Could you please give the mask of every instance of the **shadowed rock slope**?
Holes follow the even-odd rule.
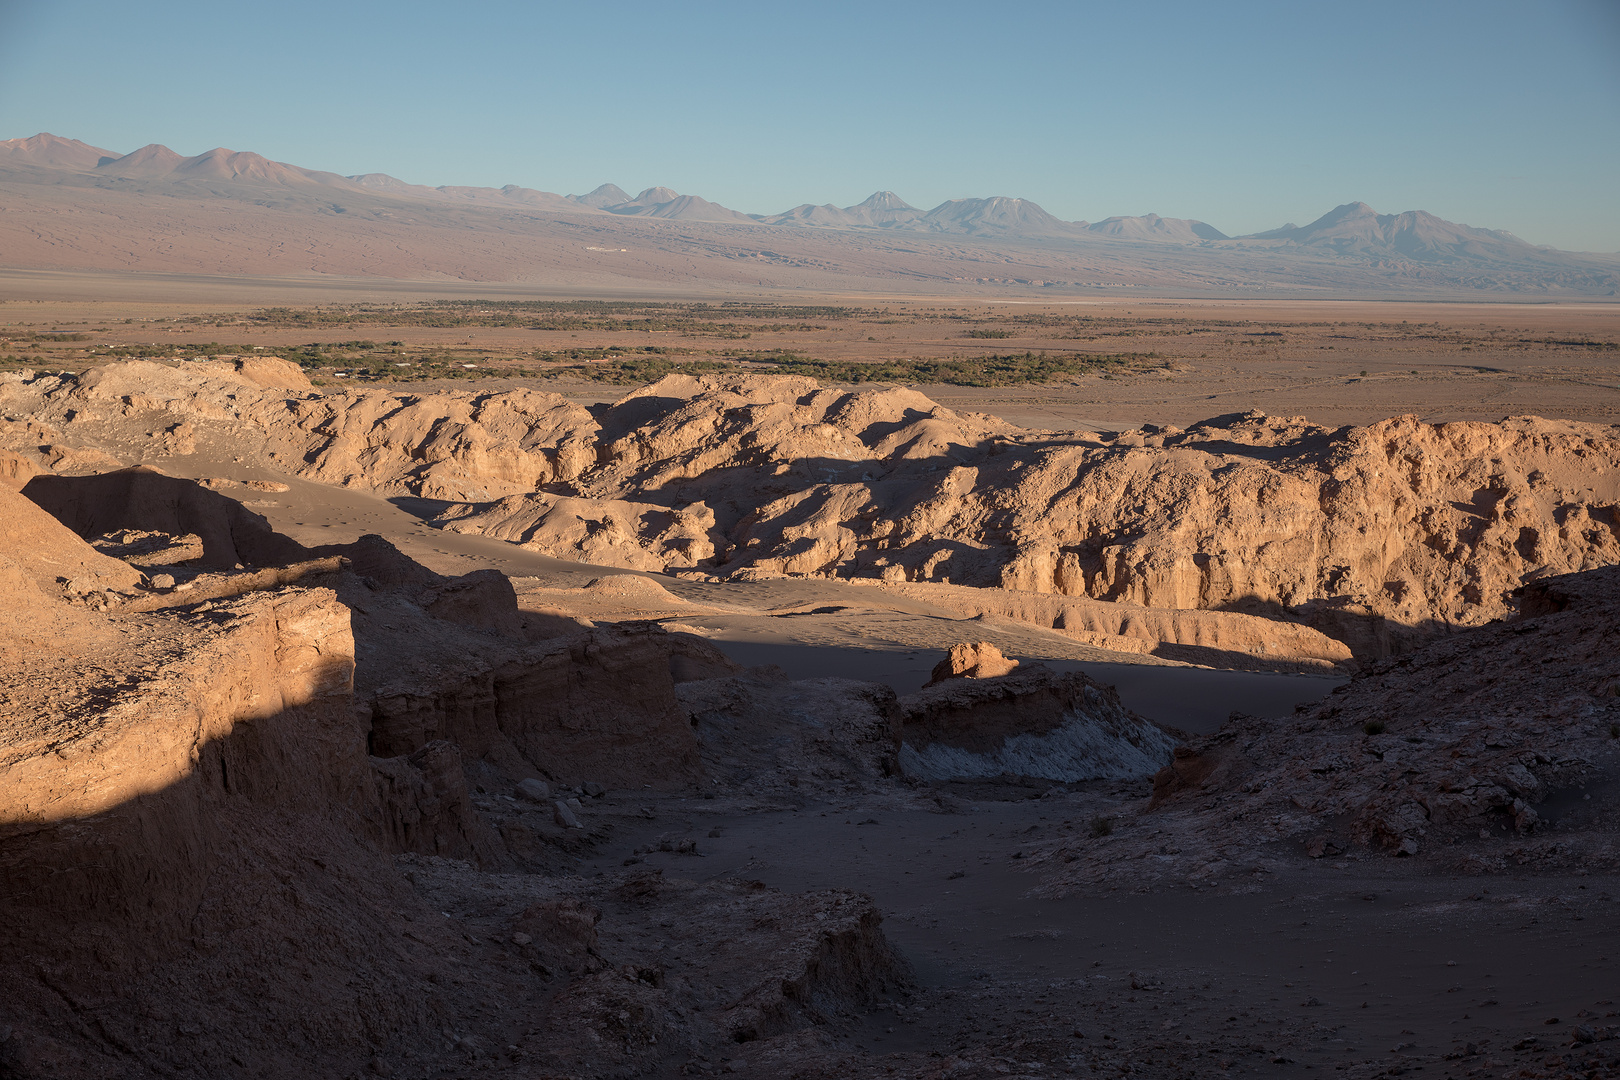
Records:
[[[1522,612],[1510,621],[1470,630],[1369,668],[1322,703],[1280,720],[1236,715],[1218,733],[1191,740],[1155,778],[1151,795],[1098,811],[1115,814],[1110,831],[1041,853],[1053,890],[1186,878],[1196,883],[1259,874],[1296,855],[1357,860],[1379,854],[1422,858],[1457,873],[1492,873],[1526,866],[1546,870],[1612,870],[1620,865],[1619,822],[1608,798],[1620,776],[1620,567],[1538,580],[1525,588]]]
[[[633,872],[590,880],[541,874],[608,835],[614,796],[600,782],[694,786],[704,772],[691,722],[675,701],[670,646],[645,628],[639,636],[603,629],[555,639],[524,628],[506,580],[434,576],[375,537],[300,565],[313,568],[292,588],[261,571],[206,571],[192,558],[142,571],[102,555],[9,486],[0,486],[8,546],[0,563],[0,851],[0,1017],[0,1075],[15,1078],[429,1076],[471,1069],[492,1076],[646,1074],[739,1042],[813,1059],[819,1031],[909,983],[868,898],[835,889],[788,897],[745,882],[682,883]],[[151,482],[141,472],[58,481],[52,492],[71,510],[79,485],[99,496]],[[664,954],[671,939],[705,957],[702,966],[679,965]],[[196,533],[185,511],[209,511],[200,488],[172,523]],[[578,807],[593,792],[604,810]]]

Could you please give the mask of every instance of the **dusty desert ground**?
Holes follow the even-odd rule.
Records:
[[[270,795],[297,751],[245,751],[248,790],[290,839],[264,836],[235,809],[201,842],[239,846],[201,871],[172,853],[154,869],[209,879],[176,900],[135,871],[151,911],[121,915],[70,886],[29,886],[62,907],[59,924],[16,889],[8,955],[0,1076],[910,1076],[1618,1076],[1620,643],[1606,543],[1620,542],[1611,458],[1620,411],[1620,309],[1612,305],[1165,301],[1067,304],[838,296],[740,302],[716,314],[713,298],[658,296],[688,328],[640,330],[572,309],[573,328],[342,320],[361,306],[526,298],[486,287],[0,275],[0,353],[10,371],[113,371],[5,399],[16,486],[96,547],[142,566],[146,583],[68,595],[58,636],[25,624],[57,603],[26,598],[10,639],[46,655],[8,690],[14,713],[96,666],[101,633],[156,643],[131,685],[147,694],[158,671],[288,595],[333,595],[354,610],[352,694],[373,727],[357,759],[394,784],[373,811],[339,783],[330,797],[394,841],[335,840]],[[1224,652],[1176,652],[964,600],[966,585],[920,576],[648,571],[629,558],[601,566],[441,524],[464,497],[349,467],[362,481],[324,482],[245,428],[246,402],[351,395],[553,393],[608,426],[646,356],[755,378],[783,353],[846,366],[1019,355],[1127,358],[1034,385],[905,384],[952,413],[949,437],[1055,446],[1081,431],[1085,454],[1193,453],[1175,433],[1236,412],[1305,418],[1325,431],[1411,414],[1430,424],[1540,416],[1534,460],[1492,444],[1455,453],[1542,476],[1597,529],[1585,555],[1524,554],[1511,572],[1537,580],[1528,609],[1489,610],[1382,648],[1241,658],[1240,609],[1221,610]],[[999,687],[997,677],[924,685],[952,646],[974,641],[1022,661],[1025,710],[1081,674],[1119,695],[1065,697],[1067,716],[1120,707],[1168,729],[1183,747],[1148,769],[1070,778],[1012,770],[953,776],[918,767],[922,727],[993,708],[954,686]],[[151,793],[77,817],[40,813],[74,783],[68,736],[37,752],[14,738],[5,767],[40,797],[0,823],[12,881],[35,881],[112,844],[50,832],[146,807],[136,833],[184,818]],[[322,345],[309,390],[191,383],[185,407],[133,400],[120,363],[185,356],[273,356]],[[562,726],[601,724],[600,711],[665,710],[640,750],[491,736],[480,716],[522,693],[572,703]],[[173,538],[227,518],[234,555],[220,563],[128,557],[134,529]],[[1253,455],[1287,472],[1330,435],[1250,424]],[[906,716],[899,767],[874,735],[838,726],[890,708]],[[19,553],[71,547],[43,522],[14,528],[8,557],[53,582]],[[140,463],[191,486],[73,487]],[[574,673],[526,692],[512,671],[543,653]],[[493,687],[460,689],[462,651],[488,659]],[[522,794],[523,779],[543,778],[574,814]],[[149,953],[117,936],[146,919],[158,927]],[[229,583],[285,564],[286,589]],[[366,536],[385,537],[416,569],[370,555]],[[316,1005],[357,1021],[302,1018],[300,985]],[[608,703],[594,713],[565,687],[582,681]],[[1370,509],[1368,521],[1418,513],[1398,500]],[[652,498],[627,480],[601,499]],[[421,754],[459,745],[454,769]],[[230,898],[232,873],[262,896]],[[1301,636],[1339,625],[1299,617]],[[229,779],[206,805],[233,806]],[[85,926],[82,948],[51,936]]]
[[[432,387],[391,362],[436,358],[477,365],[478,386],[507,386],[503,373],[520,366],[549,376],[536,384],[583,402],[612,401],[620,393],[600,370],[587,380],[569,351],[600,359],[644,359],[643,349],[666,349],[671,364],[792,354],[839,364],[1037,353],[1055,357],[1124,356],[1124,367],[1078,373],[1045,385],[962,386],[917,381],[908,383],[949,407],[991,412],[1025,428],[1184,425],[1222,413],[1255,409],[1276,415],[1302,415],[1321,425],[1364,424],[1409,412],[1431,421],[1534,415],[1605,422],[1620,410],[1620,304],[1596,303],[1167,300],[919,299],[878,294],[750,294],[547,292],[540,302],[568,307],[564,329],[554,311],[464,307],[453,312],[457,326],[426,326],[420,317],[391,322],[386,309],[485,300],[522,305],[537,299],[522,286],[343,280],[206,278],[201,276],[0,271],[0,357],[21,357],[18,363],[80,365],[117,355],[198,356],[240,345],[246,351],[322,345],[337,368],[356,368],[365,353],[377,353],[394,386]],[[593,303],[654,305],[627,316],[588,310]],[[631,368],[615,376],[619,386],[639,381]],[[37,338],[65,332],[85,340],[62,342]],[[355,341],[375,343],[375,349],[331,348]]]

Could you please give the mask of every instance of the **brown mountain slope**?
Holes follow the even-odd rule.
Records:
[[[15,269],[109,269],[237,275],[341,274],[413,279],[451,278],[626,288],[900,289],[926,293],[1041,289],[1111,294],[1127,289],[1162,295],[1446,296],[1497,294],[1620,296],[1620,257],[1565,254],[1413,212],[1385,219],[1364,208],[1306,227],[1228,242],[1202,223],[1165,224],[1173,219],[1112,219],[1097,228],[1060,221],[1027,199],[956,199],[923,213],[884,191],[851,208],[807,207],[759,220],[693,196],[655,187],[626,202],[606,203],[612,191],[575,199],[527,188],[421,187],[378,174],[343,177],[220,148],[188,159],[155,144],[121,157],[45,135],[0,144],[0,259]]]
[[[1356,202],[1340,206],[1305,227],[1288,226],[1242,239],[1280,240],[1303,246],[1330,249],[1342,255],[1363,255],[1371,257],[1400,257],[1429,262],[1457,262],[1471,260],[1511,261],[1555,257],[1560,253],[1548,248],[1536,248],[1508,232],[1473,227],[1449,222],[1422,211],[1409,211],[1398,214],[1380,214],[1364,203]]]
[[[1019,291],[1189,296],[1256,295],[1448,298],[1471,295],[1620,295],[1620,272],[1601,261],[1570,258],[1564,265],[1535,272],[1500,266],[1487,271],[1382,260],[1372,264],[1300,248],[1286,258],[1286,274],[1271,250],[1232,249],[1215,262],[1179,245],[1110,240],[1058,244],[898,230],[785,229],[759,224],[664,220],[591,213],[558,214],[355,191],[330,199],[323,189],[251,188],[252,196],[225,198],[196,190],[159,196],[109,185],[30,182],[14,171],[0,181],[0,259],[10,268],[234,275],[343,275],[425,280],[444,278],[642,290],[751,289],[898,291],[925,294]]]
[[[1016,198],[994,197],[986,199],[962,199],[948,201],[922,215],[916,227],[931,231],[981,236],[1016,236],[1024,238],[1071,238],[1077,233],[1077,227],[1056,218],[1033,202]]]
[[[1122,238],[1149,240],[1164,240],[1187,243],[1195,243],[1202,240],[1224,240],[1229,238],[1211,226],[1198,220],[1163,218],[1155,213],[1137,217],[1113,217],[1083,226],[1088,232]]]
[[[0,162],[26,165],[35,167],[84,171],[94,170],[103,160],[118,158],[118,154],[76,140],[68,139],[41,132],[33,137],[0,141]]]
[[[631,201],[631,195],[612,183],[605,183],[583,195],[568,195],[567,198],[582,205],[594,208],[602,208]]]

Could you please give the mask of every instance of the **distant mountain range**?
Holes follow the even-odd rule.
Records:
[[[703,226],[704,259],[749,259],[771,271],[759,280],[868,277],[1049,288],[1243,292],[1486,292],[1620,296],[1620,256],[1574,254],[1528,244],[1509,233],[1452,223],[1420,210],[1382,216],[1359,201],[1338,207],[1309,224],[1232,238],[1203,221],[1146,215],[1112,217],[1096,222],[1064,222],[1029,200],[1006,197],[956,199],[924,211],[884,190],[851,207],[804,204],[774,215],[750,215],[661,186],[633,196],[613,184],[566,196],[524,187],[424,186],[379,173],[344,176],[221,148],[187,158],[157,143],[123,154],[48,134],[0,142],[0,263],[14,265],[189,269],[234,265],[231,259],[199,251],[201,219],[160,225],[178,200],[193,200],[210,218],[236,211],[271,233],[267,212],[311,234],[308,258],[291,254],[284,239],[273,248],[234,261],[257,266],[291,263],[293,272],[362,273],[404,277],[439,274],[488,280],[547,267],[561,272],[570,258],[548,258],[548,247],[581,231],[621,244],[650,242],[670,256],[675,240],[659,231],[618,235],[633,220]],[[121,223],[111,231],[163,236],[162,250],[145,251],[132,235],[98,255],[95,234],[52,241],[23,219],[74,203]],[[940,261],[984,262],[968,248],[872,248],[857,237],[876,234],[1018,245],[1024,274],[951,273]],[[424,246],[427,235],[452,226],[485,233],[505,254],[459,242],[447,263]],[[391,234],[400,251],[363,260],[361,234]],[[669,276],[673,269],[652,267],[638,273]],[[46,232],[69,227],[57,214]]]

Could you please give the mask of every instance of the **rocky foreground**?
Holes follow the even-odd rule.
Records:
[[[889,688],[834,679],[795,684],[767,671],[746,675],[704,641],[643,624],[596,628],[520,611],[510,583],[494,571],[446,580],[377,538],[312,552],[275,533],[236,503],[190,482],[134,470],[79,478],[33,477],[22,494],[0,485],[0,651],[8,660],[0,764],[0,861],[6,882],[0,1059],[10,1076],[439,1075],[468,1061],[503,1075],[634,1075],[712,1058],[737,1043],[796,1060],[795,1040],[913,986],[909,965],[886,942],[871,898],[840,890],[789,896],[737,877],[698,884],[633,870],[582,880],[576,860],[677,792],[734,805],[805,790],[865,792],[891,804],[935,804],[899,772],[905,725],[936,728],[925,742],[969,754],[956,712],[975,707],[974,694],[935,693],[903,707]],[[1138,768],[1168,760],[1170,739],[1080,676],[1036,675],[999,694],[1005,708],[1027,697],[1025,732],[1038,740],[1051,728],[1120,748]],[[666,956],[674,939],[703,966],[676,979]],[[1112,765],[1071,760],[1071,778],[1107,775]],[[675,836],[648,849],[695,851],[695,839]]]
[[[1268,1074],[1598,1076],[1619,1072],[1616,1010],[1600,985],[1614,947],[1620,747],[1620,443],[1613,429],[1536,420],[1432,426],[1408,419],[1338,432],[1261,417],[1229,417],[1183,432],[1033,434],[941,409],[914,393],[826,391],[797,379],[669,379],[593,412],[546,394],[318,393],[289,363],[249,360],[0,377],[0,1038],[0,1077],[608,1076],[927,1077]],[[718,580],[794,575],[849,578],[968,617],[1015,619],[1098,644],[1227,667],[1356,670],[1341,691],[1285,717],[1235,717],[1198,737],[1134,716],[1106,684],[1009,658],[967,636],[920,691],[742,667],[674,619],[634,612],[681,605],[641,576],[585,585],[434,573],[379,536],[312,548],[281,534],[226,490],[281,494],[266,471],[406,496],[444,528],[473,530],[551,555]],[[191,459],[214,463],[201,484],[140,464]]]
[[[1433,889],[1497,894],[1504,913],[1574,911],[1587,955],[1608,956],[1619,805],[1614,776],[1620,753],[1620,569],[1540,578],[1523,589],[1515,615],[1373,665],[1325,703],[1279,719],[1236,717],[1216,735],[1192,739],[1129,714],[1108,687],[964,646],[939,666],[934,685],[900,699],[888,686],[741,669],[704,640],[643,621],[572,620],[553,587],[546,610],[525,610],[502,574],[436,575],[379,537],[311,550],[210,488],[145,469],[31,477],[24,461],[0,492],[0,689],[1,1070],[13,1077],[569,1076],[978,1077],[1064,1073],[1190,1077],[1334,1067],[1358,1077],[1423,1066],[1433,1075],[1607,1075],[1617,1064],[1614,1010],[1597,1000],[1560,1008],[1559,1027],[1530,1029],[1523,1009],[1479,1027],[1483,1009],[1554,990],[1489,990],[1493,975],[1467,970],[1466,1020],[1404,1020],[1423,1035],[1383,1033],[1387,1004],[1370,990],[1306,993],[1245,975],[1254,960],[1161,956],[1152,968],[1120,966],[1120,939],[1074,944],[1041,924],[1016,932],[997,914],[950,942],[944,959],[898,949],[872,896],[833,884],[779,891],[760,880],[775,844],[870,876],[929,875],[899,931],[921,943],[960,890],[1018,870],[1026,881],[988,907],[1003,912],[1026,890],[1075,898],[1141,897],[1142,940],[1171,939],[1174,921],[1151,913],[1184,890],[1236,903],[1293,904],[1322,889],[1385,897],[1403,880],[1423,921],[1442,911]],[[1024,966],[953,967],[949,955],[1009,938],[1033,942],[1061,967]],[[1357,933],[1371,937],[1408,925],[1395,910]]]
[[[833,390],[794,376],[674,376],[591,410],[544,391],[405,393],[382,390],[316,390],[294,365],[268,357],[170,366],[146,362],[115,363],[80,374],[0,375],[0,446],[21,455],[23,468],[75,473],[196,457],[264,467],[292,476],[414,498],[437,527],[499,538],[540,553],[592,564],[738,580],[786,575],[854,579],[933,588],[965,610],[988,604],[1090,642],[1130,650],[1212,649],[1199,662],[1335,667],[1395,654],[1435,635],[1510,615],[1521,579],[1620,564],[1620,436],[1614,427],[1520,417],[1493,423],[1427,424],[1408,416],[1362,428],[1324,429],[1303,419],[1229,414],[1188,428],[1109,432],[1026,432],[987,415],[955,413],[910,390]],[[953,596],[947,586],[994,592],[991,599]]]

